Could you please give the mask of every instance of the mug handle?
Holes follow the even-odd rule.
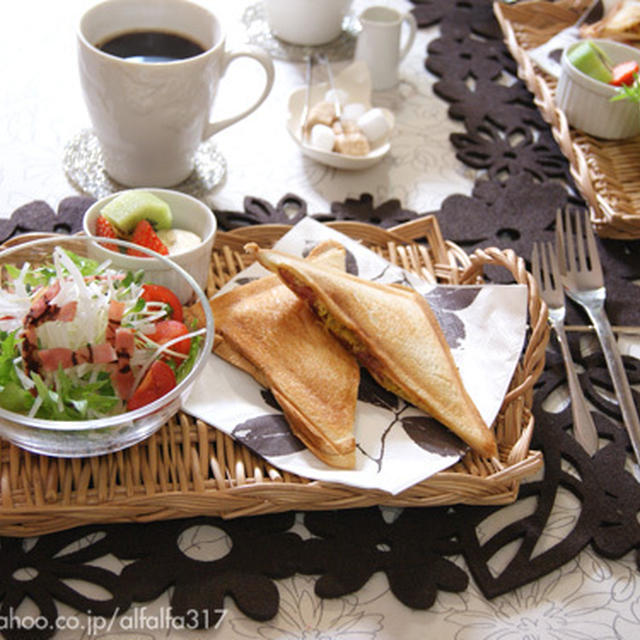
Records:
[[[404,13],[402,20],[409,27],[409,31],[406,42],[400,50],[399,55],[399,61],[401,61],[405,58],[409,51],[415,39],[417,31],[417,23],[415,18],[412,13]]]
[[[231,61],[237,58],[246,57],[254,59],[264,68],[266,75],[265,84],[262,93],[252,105],[241,112],[228,118],[214,122],[209,122],[204,131],[203,140],[207,139],[216,133],[242,119],[247,116],[260,106],[269,94],[272,88],[274,80],[274,66],[271,57],[263,51],[257,47],[247,47],[245,48],[226,52],[222,67],[221,76],[224,75]]]

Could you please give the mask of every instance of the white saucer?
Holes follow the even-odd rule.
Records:
[[[246,29],[248,42],[264,49],[274,58],[291,62],[303,62],[310,53],[323,53],[330,61],[344,61],[352,59],[354,55],[357,35],[360,29],[359,23],[354,15],[348,14],[343,20],[341,34],[331,42],[322,45],[312,46],[298,45],[284,41],[274,35],[269,26],[263,1],[246,7],[242,17],[242,21]]]
[[[63,160],[63,168],[68,179],[77,188],[84,193],[95,198],[100,198],[128,188],[114,180],[106,172],[99,142],[91,129],[83,129],[65,145]],[[199,198],[204,196],[220,183],[226,174],[226,161],[216,148],[213,142],[209,140],[202,143],[196,152],[194,159],[194,171],[185,181],[171,188]]]
[[[349,170],[359,170],[366,169],[378,163],[391,149],[390,137],[377,143],[368,154],[361,156],[351,156],[330,151],[324,151],[304,143],[302,139],[302,121],[306,100],[306,87],[302,87],[293,91],[289,98],[289,110],[287,124],[287,129],[289,133],[299,146],[304,155],[318,162],[335,168]],[[369,71],[365,63],[361,61],[356,61],[334,77],[335,88],[347,92],[349,102],[363,103],[367,109],[371,107],[371,84]],[[322,100],[329,87],[328,83],[312,84],[310,104],[312,105]],[[383,112],[390,125],[391,132],[395,122],[394,114],[387,109],[382,108]]]

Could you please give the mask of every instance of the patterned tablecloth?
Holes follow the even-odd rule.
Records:
[[[535,398],[536,446],[545,453],[545,471],[523,488],[517,504],[503,508],[366,509],[331,513],[285,514],[224,522],[211,518],[140,525],[94,526],[26,540],[0,538],[0,633],[9,638],[116,639],[240,638],[288,639],[308,638],[413,639],[428,637],[471,639],[637,638],[640,627],[640,582],[638,568],[640,488],[629,472],[628,440],[615,421],[619,413],[606,394],[610,386],[598,351],[585,335],[571,339],[603,443],[593,460],[571,438],[562,364],[552,350]],[[397,124],[390,153],[377,167],[361,172],[336,171],[304,158],[285,130],[287,96],[305,80],[299,51],[266,41],[259,4],[200,0],[221,16],[234,46],[258,38],[277,55],[275,88],[265,104],[247,119],[216,136],[213,144],[227,166],[225,180],[202,196],[217,212],[222,226],[287,220],[301,212],[320,217],[368,220],[387,226],[423,213],[436,212],[445,237],[470,248],[499,245],[528,258],[533,240],[549,239],[556,208],[578,203],[567,166],[516,74],[486,0],[409,2],[386,0],[382,3],[416,12],[421,28],[394,90],[373,95],[374,103],[393,110]],[[75,58],[74,27],[86,0],[22,0],[5,13],[0,49],[3,66],[3,91],[0,98],[0,236],[30,229],[75,228],[86,203],[64,173],[63,160],[71,142],[90,126],[80,94]],[[600,242],[610,293],[609,310],[615,325],[639,325],[634,281],[640,277],[638,243]],[[215,108],[229,111],[256,77],[251,66],[237,62]],[[622,339],[631,381],[640,383],[634,340]],[[350,31],[331,54],[337,71],[349,62]],[[353,0],[354,13],[374,2]],[[576,325],[585,321],[574,308],[570,317]]]

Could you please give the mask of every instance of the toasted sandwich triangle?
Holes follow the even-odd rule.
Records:
[[[490,457],[497,454],[495,437],[484,421],[464,386],[439,324],[425,299],[412,289],[376,283],[332,269],[328,269],[273,250],[260,250],[249,244],[246,249],[253,252],[263,265],[276,273],[287,286],[310,306],[323,323],[372,375],[380,384],[436,418],[480,454]]]
[[[350,469],[355,467],[355,440],[353,432],[359,380],[359,365],[318,322],[309,307],[301,301],[275,276],[270,274],[211,299],[211,308],[214,316],[216,337],[213,350],[216,354],[252,375],[261,384],[269,388],[280,406],[292,431],[316,457],[333,467]],[[344,248],[327,244],[309,257],[336,268],[345,264]]]

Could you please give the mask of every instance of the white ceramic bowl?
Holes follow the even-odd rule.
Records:
[[[138,189],[147,191],[167,202],[172,211],[174,228],[188,230],[198,235],[201,239],[201,243],[193,249],[183,252],[174,254],[168,257],[188,272],[202,289],[206,288],[212,248],[217,228],[217,221],[211,209],[198,199],[177,191],[155,188]],[[148,281],[168,287],[174,291],[183,304],[188,303],[193,292],[164,261],[153,258],[134,257],[115,252],[95,244],[91,256],[99,260],[110,259],[115,266],[127,270],[136,271],[143,268]],[[86,211],[83,221],[83,228],[86,235],[95,236],[96,221],[103,207],[122,192],[98,200]]]
[[[573,43],[567,47],[563,53],[561,63],[561,72],[556,91],[555,99],[558,106],[565,113],[568,123],[573,127],[595,137],[612,140],[631,137],[640,134],[640,105],[626,100],[611,102],[611,98],[617,95],[617,88],[590,77],[577,69],[568,59],[568,55],[578,43]],[[614,64],[630,60],[640,61],[640,50],[617,42],[606,40],[593,40],[607,54]]]
[[[289,99],[289,110],[287,124],[288,132],[299,146],[303,154],[318,162],[338,169],[359,170],[368,168],[376,164],[391,150],[391,137],[395,121],[393,113],[387,109],[381,109],[389,125],[390,131],[389,135],[382,140],[376,142],[368,154],[361,156],[352,156],[330,151],[325,151],[312,146],[302,140],[301,130],[302,120],[306,103],[306,87],[302,87],[293,91]],[[347,102],[362,103],[367,109],[371,108],[371,79],[367,65],[361,61],[357,61],[347,67],[334,78],[335,89],[347,92]],[[312,85],[310,95],[310,102],[311,106],[323,100],[329,86],[328,82]]]
[[[113,452],[132,445],[146,438],[162,426],[179,410],[195,379],[199,375],[211,352],[214,334],[214,323],[207,297],[192,277],[177,265],[161,256],[159,261],[164,261],[166,269],[175,273],[176,280],[182,281],[193,293],[192,297],[200,303],[204,312],[206,329],[195,361],[190,371],[173,389],[160,398],[138,409],[120,414],[92,420],[58,420],[37,418],[0,408],[0,436],[30,451],[41,454],[65,457],[91,456]],[[78,235],[69,236],[55,235],[32,239],[33,234],[29,237],[18,237],[5,245],[6,249],[0,250],[0,269],[10,264],[20,267],[26,263],[35,266],[51,263],[51,256],[55,247],[61,247],[83,257],[90,257],[96,243],[94,239]],[[149,280],[143,274],[143,281]]]

